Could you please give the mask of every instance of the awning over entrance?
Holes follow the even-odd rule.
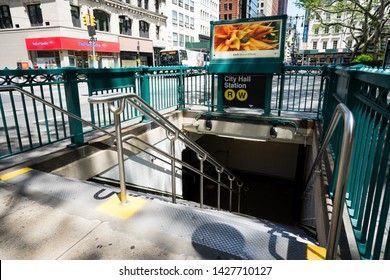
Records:
[[[53,50],[64,50],[87,51],[91,51],[92,45],[88,39],[83,39],[64,37],[48,37],[44,38],[27,38],[25,39],[27,51]],[[100,52],[111,52],[120,53],[120,47],[118,42],[114,42],[100,41],[99,40],[95,42],[95,51]]]

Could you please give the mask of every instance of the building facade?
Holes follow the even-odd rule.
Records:
[[[226,20],[246,18],[251,18],[258,17],[259,0],[220,0],[219,19],[222,20]]]
[[[334,63],[350,63],[351,50],[353,46],[353,38],[348,29],[338,26],[321,26],[319,17],[310,18],[308,25],[308,31],[307,46],[300,51],[300,55],[304,57],[304,63],[311,65],[318,65]],[[345,15],[341,13],[335,14],[325,13],[321,16],[329,22],[345,21]]]
[[[209,41],[210,35],[210,21],[218,20],[219,8],[219,0],[202,0],[198,1],[190,0],[166,0],[166,7],[168,19],[167,20],[167,48],[171,49],[175,48],[184,49],[188,43]]]
[[[21,61],[27,61],[31,67],[34,63],[41,68],[70,66],[85,67],[121,67],[135,66],[139,64],[152,66],[156,63],[156,54],[167,45],[166,36],[167,29],[166,0],[70,0],[0,0],[0,8],[5,24],[0,24],[0,68],[7,67],[11,69],[16,68],[17,63]],[[93,31],[87,29],[83,22],[83,17],[86,13],[95,16],[96,25]]]

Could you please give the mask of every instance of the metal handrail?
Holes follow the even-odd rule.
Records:
[[[122,146],[122,141],[125,141],[130,145],[140,150],[140,148],[126,141],[132,138],[150,147],[164,156],[179,163],[196,173],[213,182],[218,184],[218,209],[220,209],[220,187],[230,190],[230,198],[233,192],[239,196],[238,203],[238,212],[240,212],[240,199],[242,183],[238,182],[239,191],[232,189],[232,185],[228,186],[220,181],[220,172],[223,168],[217,170],[219,175],[218,180],[200,171],[188,164],[178,159],[173,159],[173,157],[166,153],[135,136],[132,137],[128,136],[122,138],[121,133],[119,114],[124,110],[124,103],[120,104],[120,106],[116,107],[111,103],[109,107],[112,112],[114,112],[116,120],[116,135],[110,132],[97,126],[90,122],[85,120],[78,116],[65,110],[58,106],[47,101],[46,100],[27,91],[22,88],[15,85],[0,85],[0,92],[5,91],[17,91],[43,104],[85,124],[104,134],[118,139],[122,139],[117,147],[118,151],[118,159],[122,159],[123,159]],[[119,160],[118,165],[120,173],[122,172],[123,176],[120,181],[120,199],[122,204],[126,204],[127,202],[126,186],[125,185],[123,164],[121,168],[120,164],[124,161]],[[231,212],[231,198],[229,206]],[[229,177],[230,183],[232,183],[231,177]],[[173,123],[171,127],[175,127]],[[176,169],[177,168],[175,163],[174,165]],[[120,136],[118,137],[118,131]]]
[[[341,117],[344,119],[344,130],[340,156],[339,167],[337,171],[337,176],[333,206],[332,217],[328,237],[326,259],[331,260],[335,260],[337,253],[337,247],[339,243],[342,221],[343,210],[346,193],[346,189],[351,158],[355,134],[355,121],[352,113],[345,104],[339,103],[336,108],[331,120],[330,125],[325,135],[325,138],[314,162],[307,181],[308,183],[316,170],[324,154],[332,136]]]
[[[137,95],[130,93],[115,93],[109,94],[91,96],[87,99],[90,103],[97,104],[109,103],[112,107],[115,102],[119,102],[119,106],[122,107],[125,101],[129,103],[137,109],[162,127],[166,131],[167,137],[171,142],[171,152],[174,153],[174,144],[177,139],[179,139],[183,142],[196,153],[200,162],[200,172],[204,177],[203,166],[203,162],[207,160],[214,165],[218,173],[222,172],[226,174],[230,182],[229,210],[231,211],[231,204],[233,188],[233,181],[236,181],[239,188],[239,197],[238,201],[240,201],[240,191],[243,184],[232,172],[223,166],[205,150],[193,141],[172,123],[165,118],[152,107]],[[172,197],[174,204],[176,199],[174,174],[175,158],[172,153],[171,161],[172,160]],[[200,207],[203,208],[203,177],[200,179]],[[220,198],[218,195],[218,209],[220,208]],[[220,180],[218,186],[218,194],[220,193]],[[116,145],[120,148],[121,144],[120,143]],[[123,139],[119,135],[117,139]]]

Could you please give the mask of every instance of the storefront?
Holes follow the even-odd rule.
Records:
[[[147,39],[139,38],[119,37],[120,49],[120,58],[121,62],[120,67],[135,67],[139,65],[149,66],[153,66],[153,44],[152,40]]]
[[[83,39],[64,37],[48,37],[44,38],[29,38],[25,39],[26,47],[32,62],[37,64],[40,68],[53,68],[58,67],[73,66],[86,68],[92,66],[95,59],[95,66],[100,68],[107,67],[119,67],[119,58],[120,48],[118,42],[97,41],[93,44],[88,39]],[[93,55],[93,48],[95,52],[95,58]]]

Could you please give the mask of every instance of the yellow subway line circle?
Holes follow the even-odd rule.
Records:
[[[8,173],[4,175],[0,176],[0,180],[5,181],[13,178],[26,173],[34,169],[30,168],[26,167],[27,168],[24,168]]]

